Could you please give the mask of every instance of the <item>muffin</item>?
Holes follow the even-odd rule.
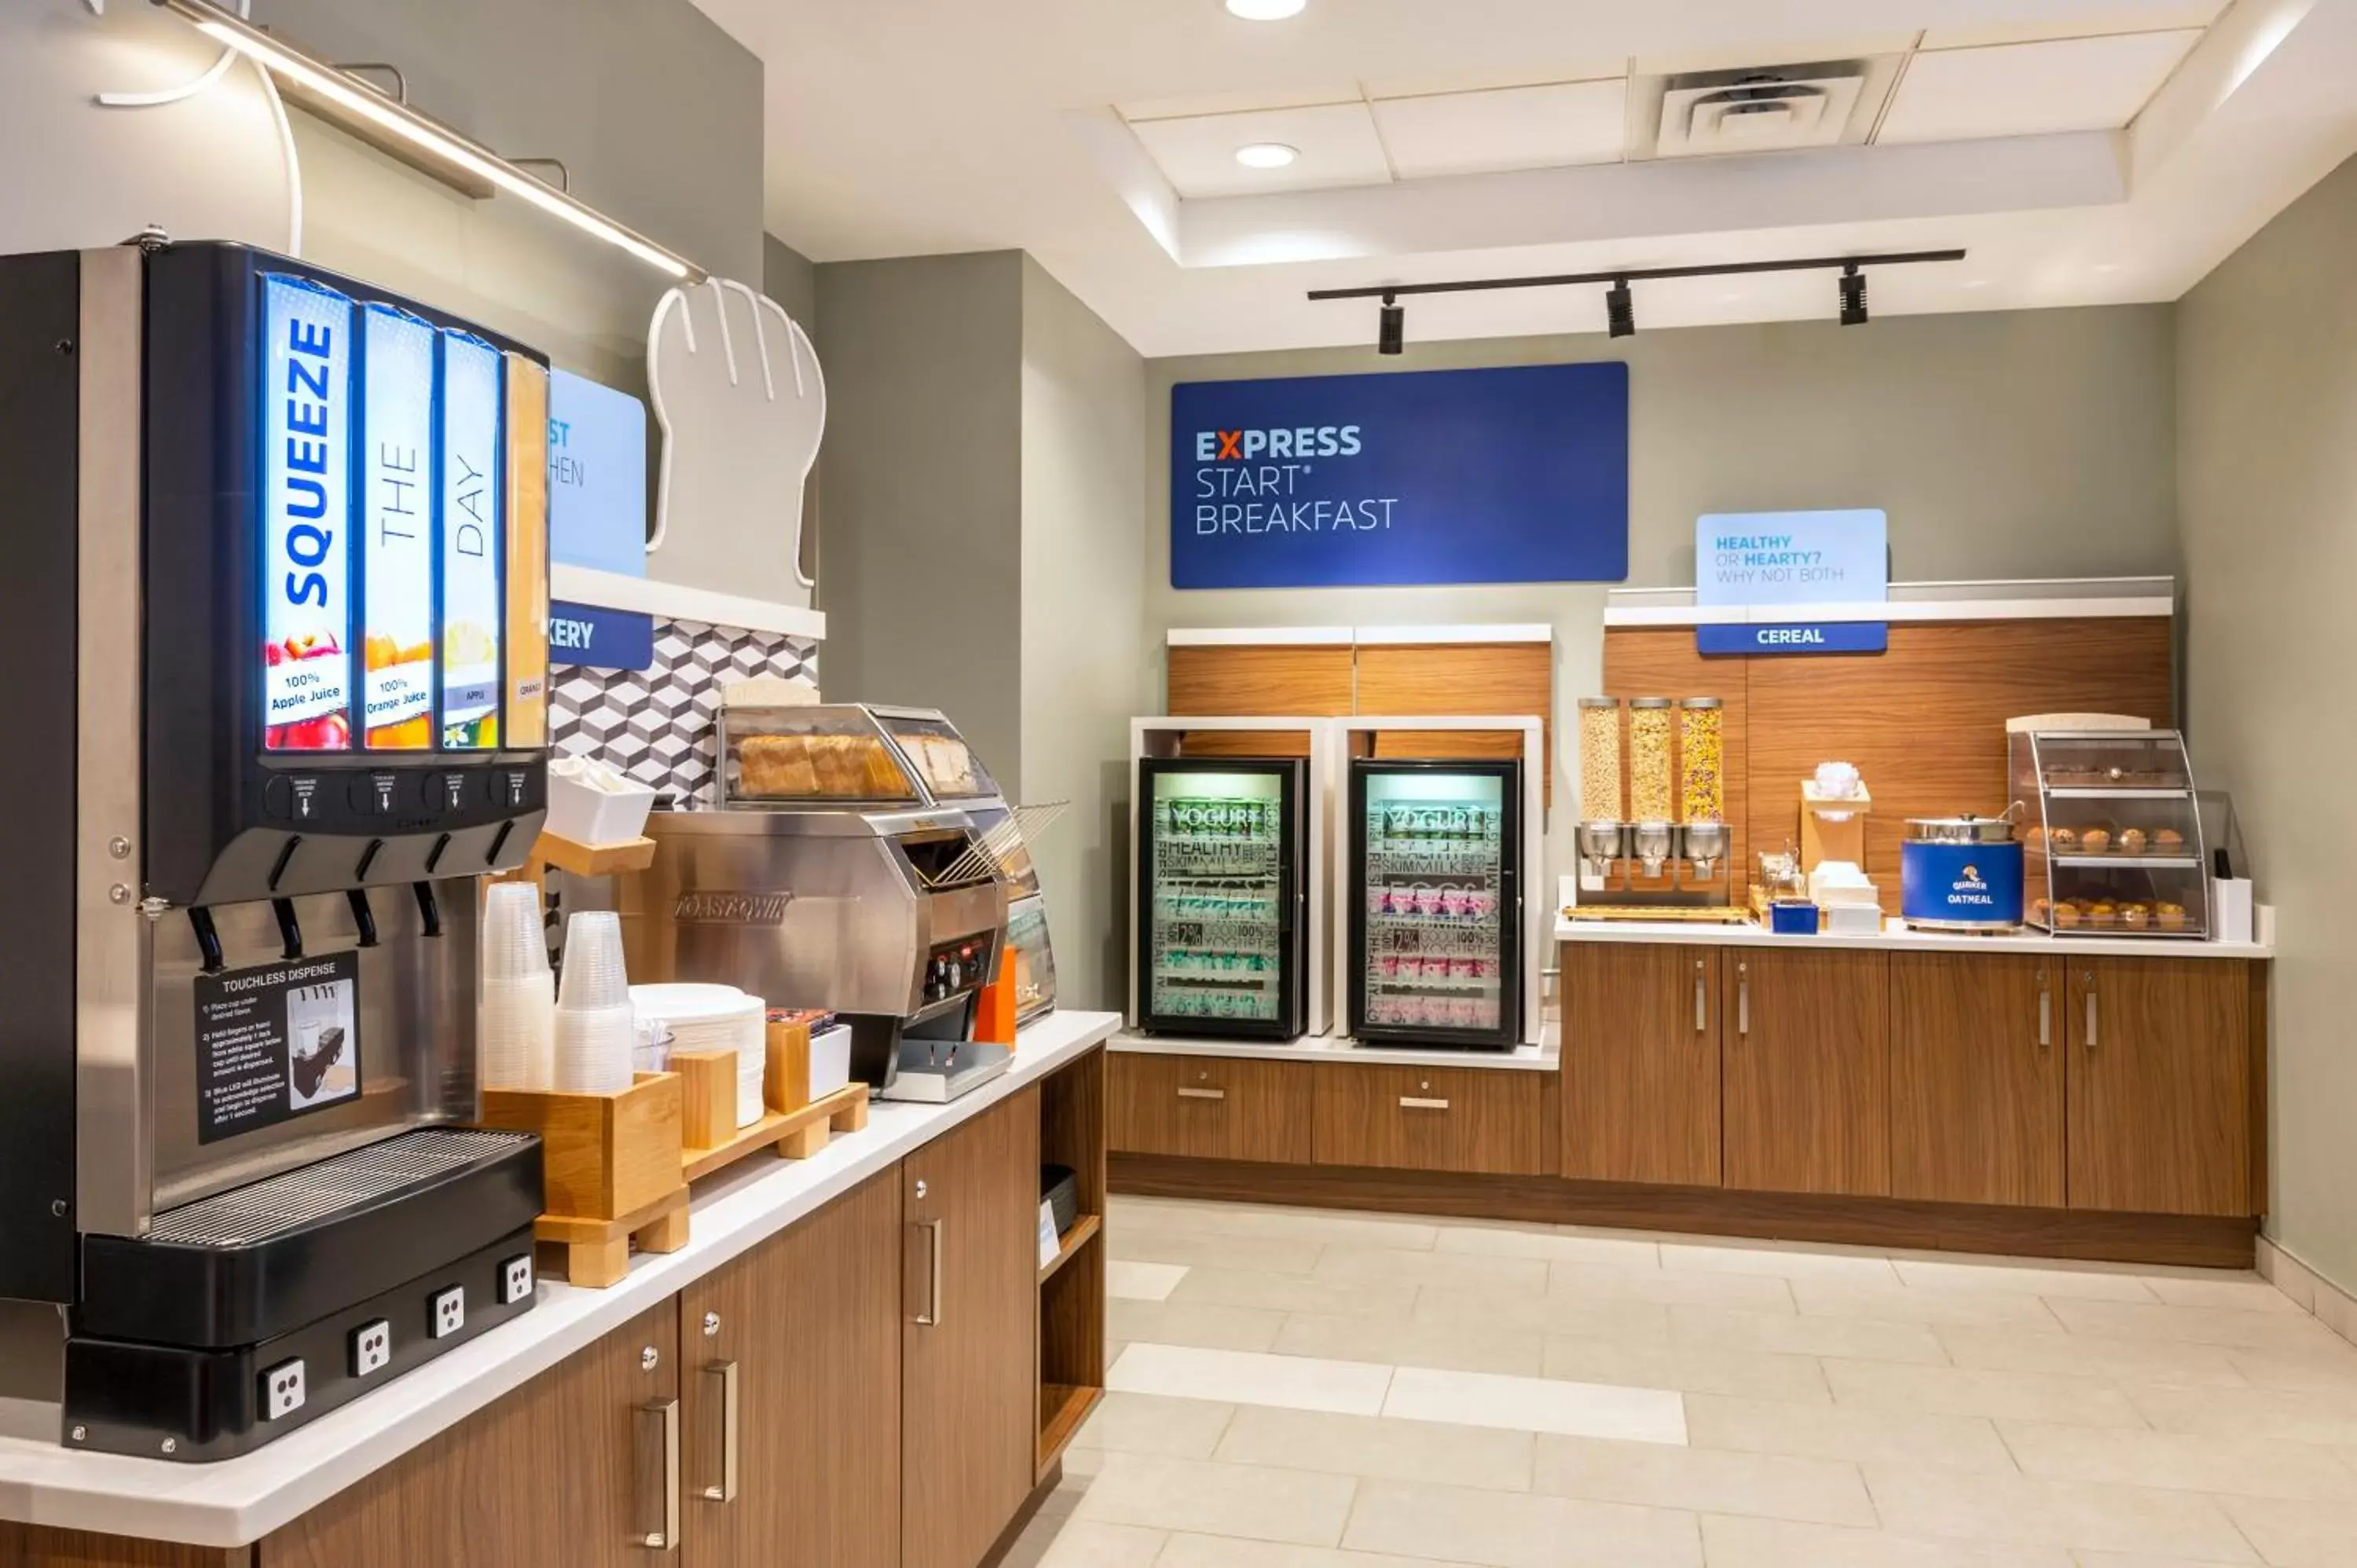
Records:
[[[2052,852],[2060,854],[2074,853],[2079,843],[2079,834],[2076,830],[2067,827],[2058,827],[2051,831],[2050,842]]]
[[[2093,854],[2106,853],[2111,845],[2111,835],[2108,831],[2101,828],[2089,828],[2080,833],[2080,845],[2083,853]]]
[[[2145,831],[2136,828],[2127,828],[2119,832],[2116,842],[2119,853],[2131,855],[2140,855],[2146,852],[2147,839]]]
[[[2182,854],[2185,844],[2184,835],[2176,829],[2161,828],[2152,835],[2151,843],[2156,853],[2166,854]]]
[[[2052,924],[2055,929],[2071,929],[2080,925],[2083,918],[2081,910],[2073,904],[2066,902],[2055,905],[2051,911]]]
[[[2186,911],[2181,905],[2169,902],[2160,902],[2155,907],[2154,918],[2159,929],[2166,930],[2181,930],[2186,923]]]
[[[2049,899],[2041,897],[2031,901],[2028,908],[2027,917],[2029,923],[2040,926],[2050,925],[2051,906]]]
[[[2093,904],[2086,912],[2087,924],[2097,927],[2110,927],[2116,923],[2118,913],[2115,904],[2106,901],[2097,901]]]
[[[2138,931],[2147,929],[2151,924],[2153,912],[2149,906],[2140,903],[2132,903],[2121,908],[2120,919],[2126,929]]]

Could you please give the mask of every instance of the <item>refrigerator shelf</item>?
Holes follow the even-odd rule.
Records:
[[[1444,851],[1409,851],[1371,850],[1367,868],[1370,878],[1451,876],[1467,877],[1494,877],[1501,866],[1497,845]]]

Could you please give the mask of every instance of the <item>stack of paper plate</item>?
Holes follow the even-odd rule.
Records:
[[[761,998],[719,984],[672,983],[630,986],[631,1005],[641,1026],[659,1021],[670,1030],[672,1053],[727,1050],[737,1053],[737,1126],[748,1125],[763,1115],[766,1056],[765,1004]]]

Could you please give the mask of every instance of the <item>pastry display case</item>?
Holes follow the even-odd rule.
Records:
[[[2190,761],[2179,732],[2155,728],[2016,729],[2009,734],[2009,776],[2024,818],[2027,915],[2030,923],[2061,934],[2200,939],[2210,934],[2208,864]]]

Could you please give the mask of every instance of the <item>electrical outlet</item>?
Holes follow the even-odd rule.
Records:
[[[437,1339],[448,1337],[459,1331],[465,1321],[465,1294],[463,1286],[453,1285],[436,1294],[431,1300],[431,1337]]]
[[[392,1337],[390,1324],[385,1320],[373,1320],[353,1331],[350,1345],[350,1369],[354,1378],[364,1378],[384,1369],[391,1360]]]
[[[299,1358],[278,1364],[262,1374],[263,1414],[264,1421],[273,1421],[285,1417],[300,1408],[305,1402],[305,1364]]]
[[[509,1305],[528,1299],[533,1293],[533,1259],[528,1253],[506,1261],[501,1266],[499,1297],[499,1305]]]

